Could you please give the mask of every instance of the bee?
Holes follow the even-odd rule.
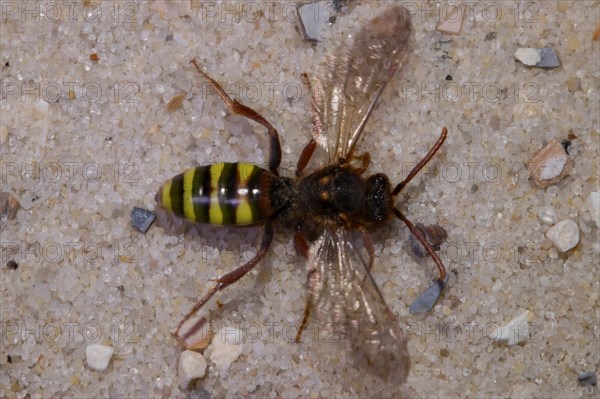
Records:
[[[187,170],[163,184],[157,195],[159,206],[192,222],[236,226],[263,225],[263,233],[256,255],[240,267],[215,279],[215,285],[198,302],[173,331],[174,336],[185,339],[199,326],[180,331],[181,327],[218,292],[238,281],[255,267],[267,253],[274,237],[275,225],[293,228],[296,247],[308,264],[308,293],[304,315],[296,339],[300,342],[301,334],[313,313],[321,324],[336,326],[350,344],[352,357],[357,365],[386,380],[400,383],[406,380],[410,362],[406,343],[396,317],[387,305],[371,274],[374,264],[374,249],[368,230],[394,217],[402,220],[436,263],[440,276],[420,299],[421,311],[431,309],[444,286],[446,274],[443,264],[421,231],[413,225],[395,205],[394,199],[441,147],[447,135],[445,127],[436,143],[401,183],[394,186],[383,172],[365,176],[370,160],[370,153],[356,154],[356,148],[369,118],[378,102],[385,87],[402,63],[411,31],[411,23],[407,10],[395,5],[370,21],[326,58],[313,83],[303,74],[312,93],[312,137],[298,158],[295,178],[280,176],[281,146],[277,129],[256,111],[229,97],[218,83],[201,69],[196,60],[191,61],[196,70],[209,82],[232,114],[242,115],[265,127],[270,141],[268,168],[242,162],[230,163],[222,162]],[[329,160],[310,174],[304,173],[317,147],[321,147]]]

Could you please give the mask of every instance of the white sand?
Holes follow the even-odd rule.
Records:
[[[449,137],[426,173],[418,176],[399,198],[399,206],[415,222],[442,225],[450,237],[440,253],[452,275],[444,296],[432,312],[421,316],[408,315],[408,306],[434,275],[432,262],[417,263],[406,245],[409,233],[399,220],[371,234],[378,254],[373,276],[408,334],[412,368],[404,386],[389,386],[348,366],[343,344],[315,341],[308,332],[301,344],[291,343],[304,308],[306,271],[285,230],[278,234],[268,258],[251,275],[218,297],[224,306],[212,314],[213,321],[247,332],[242,354],[225,374],[211,364],[193,392],[178,386],[177,369],[182,347],[168,333],[210,285],[209,278],[229,271],[253,255],[257,230],[205,228],[201,235],[174,236],[155,226],[144,236],[129,226],[131,207],[155,208],[154,194],[165,180],[195,164],[242,160],[265,165],[268,152],[265,130],[236,117],[223,118],[224,108],[188,63],[194,56],[235,96],[258,110],[280,130],[283,147],[283,173],[290,175],[310,131],[309,98],[299,74],[311,71],[332,41],[312,45],[300,39],[289,3],[203,3],[194,1],[102,2],[101,13],[87,13],[81,1],[73,4],[2,1],[1,46],[2,82],[1,122],[2,190],[13,192],[23,206],[14,221],[2,225],[0,396],[8,398],[69,397],[422,397],[597,397],[597,387],[579,387],[576,376],[583,371],[598,371],[599,239],[585,200],[598,186],[599,41],[591,42],[599,17],[598,2],[499,2],[473,4],[459,37],[435,32],[438,12],[424,13],[423,4],[413,19],[412,49],[402,70],[389,84],[359,149],[372,152],[371,172],[385,171],[393,182],[399,182],[435,141],[444,125]],[[571,130],[576,136],[570,150],[574,171],[558,184],[541,190],[530,183],[525,163],[551,139],[563,140]],[[550,226],[537,216],[541,207],[552,207],[560,220],[571,219],[580,226],[580,244],[563,255],[544,237]],[[527,310],[531,313],[530,339],[511,347],[497,345],[487,335]],[[555,70],[530,69],[514,60],[517,47],[553,47],[563,64]],[[107,370],[96,372],[86,366],[85,349],[92,342],[115,347]],[[375,11],[365,5],[339,17],[339,28],[354,19],[358,24]],[[191,92],[174,114],[164,110],[169,99],[180,92]],[[16,271],[4,266],[13,258],[20,265]],[[523,18],[515,21],[516,3]],[[492,31],[496,39],[483,40]]]

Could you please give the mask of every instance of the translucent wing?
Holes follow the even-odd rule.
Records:
[[[340,158],[345,158],[353,149],[386,84],[399,66],[406,49],[410,31],[410,20],[407,10],[399,6],[395,6],[370,21],[355,35],[350,37],[335,51],[325,58],[312,87],[313,103],[313,137],[320,146],[324,147],[328,155],[330,163]]]
[[[408,375],[409,359],[406,343],[393,312],[387,306],[368,269],[369,261],[365,259],[352,239],[352,232],[338,228],[326,228],[319,238],[311,245],[308,258],[311,269],[309,273],[309,305],[315,314],[321,326],[331,326],[349,341],[351,346],[350,352],[357,366],[390,382],[402,383]]]

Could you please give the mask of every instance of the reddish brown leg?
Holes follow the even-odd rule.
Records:
[[[231,113],[246,117],[262,125],[267,128],[270,139],[269,170],[278,176],[278,170],[281,160],[281,149],[279,137],[277,130],[265,119],[257,112],[233,99],[225,92],[221,85],[205,73],[199,66],[196,60],[194,59],[189,62],[194,65],[198,72],[209,82],[225,104]]]
[[[296,176],[299,176],[305,168],[310,160],[316,148],[317,144],[315,138],[322,135],[322,124],[317,109],[317,101],[319,101],[319,94],[312,89],[314,89],[306,73],[302,73],[301,76],[311,95],[312,126],[312,138],[304,148],[298,160],[296,171]]]
[[[304,313],[302,321],[295,338],[295,343],[301,343],[301,336],[304,329],[305,329],[309,319],[312,308],[312,300],[310,292],[307,296]],[[309,282],[313,276],[318,271],[314,270],[310,270],[308,278]]]
[[[357,170],[358,174],[363,174],[369,166],[371,161],[370,153],[366,152],[359,156],[353,156],[353,158],[361,161],[361,165]]]
[[[295,175],[299,176],[305,168],[310,160],[316,148],[316,141],[312,138],[304,148],[298,160]]]
[[[396,186],[392,193],[395,196],[403,189],[405,185],[409,183],[420,170],[426,165],[439,149],[445,140],[447,135],[447,130],[445,126],[442,130],[440,137],[433,147],[432,147],[424,158],[415,166],[404,180]]]
[[[300,233],[296,233],[294,237],[294,238],[296,249],[306,260],[308,257],[309,246],[304,236]]]
[[[374,246],[369,234],[365,227],[361,226],[359,229],[363,237],[363,241],[368,254],[369,256],[368,271],[370,274],[373,268],[375,253]]]
[[[300,343],[301,339],[302,331],[304,330],[309,319],[311,307],[312,304],[310,298],[310,294],[308,294],[305,306],[303,319],[297,333],[295,340],[296,343]],[[294,239],[297,251],[306,259],[308,258],[309,245],[304,237],[301,233],[295,233]],[[311,274],[314,270],[310,272]],[[310,280],[310,273],[309,278]]]
[[[397,217],[404,222],[409,229],[411,233],[415,236],[424,247],[429,254],[433,259],[437,266],[440,275],[439,280],[443,282],[446,276],[446,271],[444,266],[441,260],[430,244],[427,240],[423,233],[410,222],[398,209],[394,208],[393,210]]]
[[[215,280],[217,285],[210,290],[193,308],[191,311],[186,314],[177,327],[172,333],[175,336],[179,337],[179,331],[183,324],[189,320],[194,314],[204,306],[213,295],[239,280],[257,265],[260,260],[265,256],[272,242],[274,234],[273,227],[268,223],[264,228],[264,232],[260,246],[255,256],[245,264],[231,272],[220,277]],[[184,339],[188,338],[189,332],[180,338]]]

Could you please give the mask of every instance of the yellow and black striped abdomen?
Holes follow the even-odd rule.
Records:
[[[216,163],[214,164],[190,169],[168,181],[161,188],[157,197],[160,204],[167,210],[192,222],[207,223],[218,225],[248,225],[262,222],[278,210],[273,206],[270,196],[273,181],[280,179],[269,171],[248,163]]]

